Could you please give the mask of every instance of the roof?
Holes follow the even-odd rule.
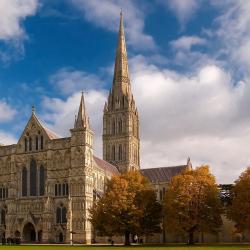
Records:
[[[177,175],[188,167],[188,165],[182,165],[178,166],[166,167],[156,168],[142,169],[140,170],[141,174],[148,178],[152,183],[163,182],[169,182],[173,176]]]
[[[113,165],[107,162],[106,161],[99,158],[95,156],[93,156],[94,160],[99,167],[105,171],[107,171],[113,174],[119,174],[119,172],[117,168]]]
[[[45,127],[38,117],[37,117],[35,113],[32,113],[32,117],[33,117],[37,120],[38,124],[42,127],[49,138],[50,140],[51,138],[51,140],[60,138],[61,137],[57,135],[57,134],[46,127]]]
[[[51,140],[60,138],[61,137],[57,135],[57,134],[45,127],[41,124],[49,138],[50,140],[51,138]]]

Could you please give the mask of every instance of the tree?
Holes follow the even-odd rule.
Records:
[[[229,218],[236,222],[236,227],[238,231],[243,233],[244,231],[249,230],[250,230],[250,212],[249,214],[250,208],[250,167],[248,167],[240,176],[235,182],[235,184],[231,191],[231,205],[229,205],[228,214]]]
[[[210,172],[208,166],[202,166],[192,170],[186,170],[178,175],[174,176],[170,182],[166,191],[164,202],[164,223],[167,232],[176,234],[187,235],[189,244],[194,244],[194,236],[195,232],[215,232],[222,225],[222,221],[221,217],[222,209],[219,197],[219,191],[214,177]]]
[[[160,232],[161,212],[161,205],[157,202],[155,193],[148,180],[137,171],[131,171],[120,175],[113,176],[107,183],[106,191],[103,197],[96,201],[90,210],[91,218],[90,220],[93,226],[98,232],[101,235],[106,235],[110,236],[115,235],[125,235],[125,245],[130,245],[130,238],[131,234],[135,234],[139,235],[150,234],[154,232]]]

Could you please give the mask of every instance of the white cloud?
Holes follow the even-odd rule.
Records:
[[[205,45],[207,43],[206,39],[196,36],[183,36],[175,40],[171,41],[170,44],[174,49],[178,49],[189,50],[194,46],[199,45]]]
[[[170,42],[170,45],[174,53],[172,60],[170,61],[173,66],[173,64],[180,65],[186,69],[193,71],[204,66],[205,65],[210,64],[214,64],[215,62],[211,55],[208,55],[200,50],[198,49],[202,46],[207,46],[208,42],[205,38],[202,38],[198,36],[181,36],[181,37],[177,39]],[[218,60],[216,63],[219,64]]]
[[[90,89],[94,89],[99,88],[103,85],[103,81],[95,75],[91,74],[89,74],[83,71],[75,70],[68,68],[63,68],[59,70],[55,73],[55,74],[51,76],[49,80],[51,84],[55,86],[58,90],[64,94],[72,94],[78,91],[87,91]]]
[[[0,123],[10,121],[16,113],[16,110],[13,108],[3,100],[0,100]]]
[[[200,5],[199,2],[201,1],[197,0],[169,0],[167,1],[163,0],[159,0],[159,2],[163,4],[173,11],[177,17],[183,29],[186,23],[198,9]]]
[[[22,22],[27,16],[34,15],[37,9],[38,5],[38,0],[1,0],[0,3],[0,39],[2,40],[21,39],[25,36],[25,32],[22,26]]]
[[[248,145],[250,140],[250,112],[247,107],[249,107],[250,93],[249,82],[241,82],[237,84],[233,83],[230,76],[224,69],[214,65],[207,65],[203,67],[195,73],[189,76],[166,69],[160,69],[155,66],[148,63],[144,57],[137,57],[132,60],[132,85],[140,116],[142,146],[141,150],[142,167],[148,167],[167,166],[185,163],[187,157],[191,155],[194,165],[207,163],[211,165],[213,172],[221,183],[232,182],[250,162],[250,150]]]
[[[108,30],[117,32],[119,23],[120,13],[121,7],[123,10],[125,22],[125,27],[128,40],[128,43],[132,45],[135,49],[155,49],[156,45],[152,37],[144,33],[144,18],[143,9],[142,5],[137,6],[133,0],[129,0],[125,1],[121,0],[105,0],[107,1],[99,0],[71,0],[74,6],[83,12],[84,16],[88,21],[93,23],[98,26],[104,28]],[[143,44],[143,46],[140,45]]]
[[[0,0],[0,40],[2,47],[0,51],[0,59],[4,62],[8,62],[12,59],[18,58],[24,54],[24,47],[23,43],[28,37],[23,26],[23,22],[27,17],[35,14],[38,8],[38,0]]]
[[[11,134],[5,131],[1,130],[0,131],[0,144],[7,145],[13,144],[17,142],[17,140],[14,135]]]
[[[217,27],[216,27],[215,31],[212,31],[213,39],[217,39],[217,42],[220,43],[220,51],[217,47],[217,52],[224,56],[226,56],[228,61],[231,66],[237,65],[237,71],[249,75],[250,59],[250,14],[249,16],[250,8],[250,1],[240,0],[236,1],[232,0],[228,0],[222,3],[218,1],[211,2],[223,12],[216,20]]]
[[[43,113],[42,119],[48,122],[48,127],[57,133],[63,136],[69,136],[70,134],[69,128],[73,128],[74,124],[75,116],[77,114],[80,102],[81,97],[81,93],[74,93],[64,100],[57,98],[52,98],[44,97],[42,105],[44,110],[44,115]],[[85,95],[85,103],[88,115],[89,115],[91,127],[95,134],[94,141],[94,147],[95,153],[101,157],[102,155],[102,143],[101,139],[102,133],[102,115],[104,104],[106,100],[107,92],[103,90],[95,91],[97,90],[89,90]]]
[[[249,146],[250,136],[250,113],[249,109],[250,91],[250,80],[234,84],[229,73],[222,68],[212,64],[204,66],[190,76],[165,69],[161,69],[152,64],[143,56],[137,56],[130,60],[133,93],[139,110],[141,130],[141,150],[142,168],[185,164],[186,158],[190,156],[195,166],[201,164],[209,164],[220,183],[232,182],[250,162],[250,150]],[[50,128],[62,135],[69,135],[69,129],[73,127],[74,117],[78,109],[80,98],[80,93],[73,93],[66,100],[45,97],[43,103],[44,112],[43,119],[49,122]],[[107,91],[100,89],[89,90],[85,97],[87,110],[90,117],[90,122],[95,134],[95,143],[94,148],[97,155],[102,156],[102,124],[103,106],[107,96]]]

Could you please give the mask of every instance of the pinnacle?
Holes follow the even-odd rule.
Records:
[[[74,128],[76,129],[89,128],[89,123],[86,111],[84,99],[84,93],[82,92],[80,104],[77,117],[76,116],[75,124]]]

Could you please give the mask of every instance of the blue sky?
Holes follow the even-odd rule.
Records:
[[[102,152],[101,134],[102,126],[102,109],[112,82],[112,77],[120,9],[123,8],[129,64],[133,90],[141,121],[142,167],[154,167],[184,164],[189,155],[194,165],[209,164],[220,182],[232,182],[250,162],[250,113],[249,109],[250,101],[250,19],[249,15],[250,5],[249,1],[184,0],[126,0],[0,0],[0,143],[9,144],[17,141],[31,113],[31,105],[35,105],[37,114],[46,125],[62,136],[69,135],[80,100],[80,91],[85,90],[87,108],[95,135],[95,153],[101,156]]]

